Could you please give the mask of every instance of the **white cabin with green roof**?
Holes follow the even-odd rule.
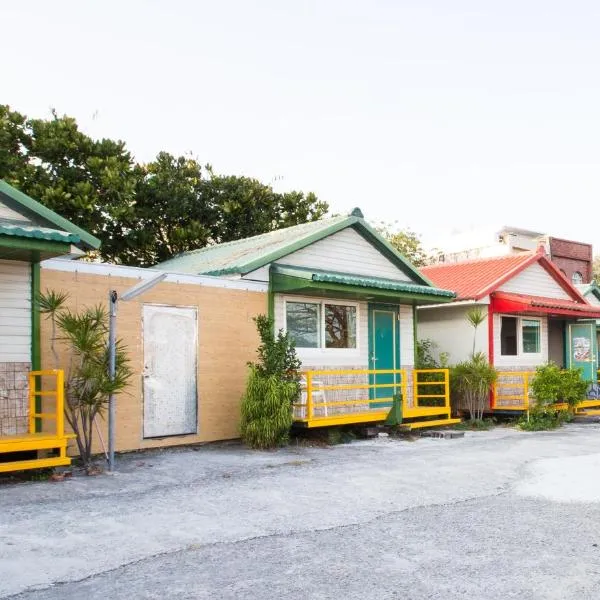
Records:
[[[40,262],[48,258],[82,256],[86,250],[98,248],[101,241],[0,179],[0,438],[27,432],[29,428],[28,377],[30,370],[40,369],[40,318],[34,299],[39,292],[40,278]]]
[[[295,341],[298,354],[306,371],[306,390],[302,409],[297,409],[297,417],[310,425],[382,420],[388,414],[393,395],[401,392],[405,403],[405,416],[418,406],[418,386],[412,384],[415,361],[415,311],[417,306],[451,301],[455,296],[453,292],[437,288],[365,221],[360,210],[356,209],[348,216],[339,216],[295,226],[232,242],[215,245],[184,253],[152,268],[170,272],[256,281],[268,285],[269,311],[277,329],[285,329]],[[421,395],[430,397],[425,415],[436,417],[435,401],[423,386]]]

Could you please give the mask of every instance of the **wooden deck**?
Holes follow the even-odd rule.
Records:
[[[0,436],[0,473],[32,469],[69,465],[72,461],[67,455],[67,442],[75,436],[64,433],[64,376],[62,370],[52,370],[48,371],[32,371],[29,376],[29,432],[20,434]],[[45,411],[41,411],[42,397],[45,405]]]

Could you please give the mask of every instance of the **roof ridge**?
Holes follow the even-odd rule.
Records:
[[[489,257],[482,257],[449,262],[442,262],[424,266],[419,269],[425,271],[429,269],[449,267],[457,265],[459,266],[487,262],[493,262],[503,260],[519,258],[525,260],[538,253],[534,251],[524,251],[518,253]]]

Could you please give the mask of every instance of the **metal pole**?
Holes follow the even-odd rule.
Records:
[[[117,292],[113,290],[109,292],[109,377],[114,381],[116,370],[116,326],[117,304]],[[114,470],[115,427],[115,398],[112,392],[109,397],[108,432],[108,458],[109,472]]]

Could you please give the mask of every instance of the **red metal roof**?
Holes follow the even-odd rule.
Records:
[[[537,260],[541,255],[527,252],[499,257],[476,259],[453,263],[442,263],[420,268],[421,272],[438,287],[455,291],[458,299],[479,299],[489,294],[500,285],[527,266]]]
[[[493,298],[494,307],[497,312],[514,312],[536,314],[540,313],[545,314],[556,314],[576,316],[580,318],[591,318],[595,319],[600,318],[600,307],[588,304],[583,304],[573,300],[560,299],[503,292],[495,292]]]

